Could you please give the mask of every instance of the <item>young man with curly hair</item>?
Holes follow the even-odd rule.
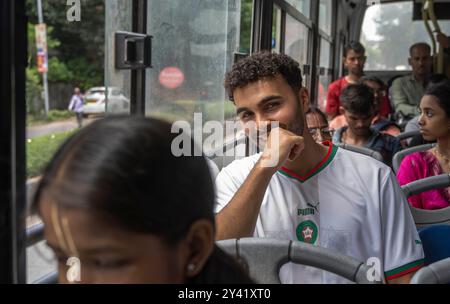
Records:
[[[308,91],[303,87],[299,64],[287,55],[263,52],[252,55],[237,62],[226,76],[225,86],[230,98],[235,104],[238,117],[244,123],[251,122],[258,128],[269,122],[279,122],[280,128],[271,129],[263,152],[233,162],[220,172],[216,180],[217,197],[216,202],[217,239],[224,239],[248,237],[265,237],[303,241],[354,257],[362,261],[375,258],[379,261],[379,269],[375,269],[382,280],[401,283],[409,281],[413,274],[423,264],[423,250],[406,200],[389,167],[367,156],[340,149],[330,143],[323,145],[315,142],[305,124],[305,114],[309,104]],[[329,273],[310,267],[288,263],[283,266],[279,276],[283,283],[340,283],[349,281]],[[278,153],[277,162],[268,167],[266,161]]]

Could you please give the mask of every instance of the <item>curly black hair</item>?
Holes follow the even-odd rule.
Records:
[[[287,55],[267,52],[267,51],[255,53],[248,57],[242,59],[235,63],[230,71],[226,74],[224,84],[226,90],[230,100],[234,102],[234,97],[233,92],[238,88],[244,87],[250,83],[254,82],[266,77],[274,77],[280,74],[287,82],[294,92],[298,92],[302,86],[302,78],[299,63]]]

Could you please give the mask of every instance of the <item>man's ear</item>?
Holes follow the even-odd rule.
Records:
[[[339,109],[339,113],[343,115],[344,113],[345,115],[345,108],[342,106],[340,106]]]
[[[308,111],[310,103],[309,94],[308,90],[306,88],[302,87],[301,89],[300,87],[299,94],[300,101],[303,111],[303,113],[306,113]]]
[[[408,63],[411,67],[412,65],[412,60],[410,56],[408,59]]]
[[[185,239],[187,243],[188,249],[188,253],[187,260],[185,264],[186,277],[193,277],[199,274],[212,253],[214,246],[214,230],[212,222],[206,219],[199,219],[192,224],[187,235]]]

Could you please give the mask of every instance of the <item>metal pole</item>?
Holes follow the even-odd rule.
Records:
[[[44,96],[45,108],[45,114],[48,115],[49,109],[49,102],[48,87],[48,83],[47,72],[44,72],[43,75]],[[42,2],[41,0],[37,0],[38,21],[40,24],[44,23],[43,17],[42,6]]]

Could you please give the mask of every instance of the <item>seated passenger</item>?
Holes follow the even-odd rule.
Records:
[[[426,141],[436,139],[437,143],[436,147],[424,152],[417,152],[407,156],[403,160],[399,168],[397,175],[399,183],[403,185],[420,179],[445,173],[450,173],[450,84],[444,83],[428,88],[420,104],[421,115],[418,121],[421,133]],[[443,189],[436,189],[427,191],[410,197],[408,200],[411,205],[417,208],[426,209],[438,209],[450,206],[450,187]]]
[[[387,95],[385,83],[379,78],[375,76],[364,76],[360,79],[359,83],[365,84],[373,90],[375,96],[375,100],[378,102],[379,110],[378,116],[379,116],[385,119],[388,119],[393,109],[391,109],[390,102]]]
[[[372,121],[371,127],[381,133],[390,135],[395,136],[401,133],[400,128],[392,121],[388,119],[390,112],[390,107],[386,92],[385,85],[380,79],[374,76],[365,76],[361,78],[360,82],[365,85],[372,89],[374,94],[375,105],[378,110],[376,115]]]
[[[306,113],[306,120],[309,132],[313,138],[316,142],[320,143],[328,141],[331,141],[332,137],[332,133],[329,128],[327,118],[323,112],[318,109],[314,107],[310,107]]]
[[[348,75],[338,79],[330,84],[328,89],[326,107],[326,113],[331,121],[340,114],[339,111],[341,105],[340,96],[342,90],[349,84],[357,84],[364,73],[363,71],[366,58],[365,54],[365,50],[364,46],[360,43],[353,40],[350,44],[345,47],[344,52],[343,63],[349,74]]]
[[[344,143],[367,148],[379,152],[383,157],[385,163],[391,165],[393,155],[402,149],[399,140],[392,136],[381,133],[371,127],[371,123],[376,115],[376,107],[374,101],[374,96],[371,90],[368,86],[361,84],[356,85],[350,85],[344,89],[341,95],[342,107],[342,111],[347,121],[348,127],[343,127],[335,131],[333,138],[333,143]]]
[[[433,74],[430,78],[428,83],[427,88],[434,85],[448,81],[448,78],[443,74]],[[418,122],[420,115],[417,115],[406,124],[405,128],[405,132],[419,131],[420,128]],[[413,146],[428,142],[430,142],[423,139],[421,134],[413,138],[407,139],[407,142],[408,146]]]
[[[393,104],[394,104],[396,113],[402,113],[405,117],[409,117],[409,119],[419,114],[418,111],[418,106],[426,88],[431,74],[432,63],[431,48],[427,43],[416,43],[410,47],[410,57],[408,61],[412,68],[412,74],[398,78],[393,81],[391,89],[390,88]]]
[[[58,259],[59,282],[77,281],[87,283],[249,283],[249,279],[224,252],[214,245],[214,192],[208,166],[203,157],[175,157],[171,151],[171,142],[179,134],[172,134],[170,124],[153,119],[133,117],[115,117],[96,121],[74,135],[59,149],[46,169],[38,188],[34,203],[45,225],[44,237]],[[66,263],[70,257],[78,259],[80,267],[79,277],[70,275]]]
[[[331,143],[324,145],[316,143],[306,128],[304,110],[309,104],[309,94],[302,84],[301,71],[297,62],[287,55],[263,52],[254,54],[238,61],[226,75],[225,85],[229,98],[234,102],[240,120],[247,125],[254,125],[256,129],[266,128],[268,122],[279,122],[280,128],[271,129],[263,152],[234,161],[220,172],[216,180],[217,198],[217,239],[248,237],[265,237],[300,241],[327,248],[363,261],[372,257],[378,260],[381,266],[377,271],[381,278],[391,282],[408,282],[414,272],[422,266],[423,252],[414,223],[405,198],[389,167],[367,156],[341,149]],[[340,283],[349,281],[315,268],[289,263],[281,267],[280,278],[282,283]]]
[[[394,136],[398,135],[401,131],[399,127],[392,121],[385,118],[389,116],[391,111],[388,99],[384,88],[384,84],[379,78],[372,76],[364,76],[360,78],[360,83],[365,84],[373,90],[374,98],[376,102],[377,113],[372,122],[371,127],[380,132],[384,134],[388,134]],[[343,114],[342,114],[335,117],[330,123],[330,129],[335,130],[347,126],[347,122]]]

